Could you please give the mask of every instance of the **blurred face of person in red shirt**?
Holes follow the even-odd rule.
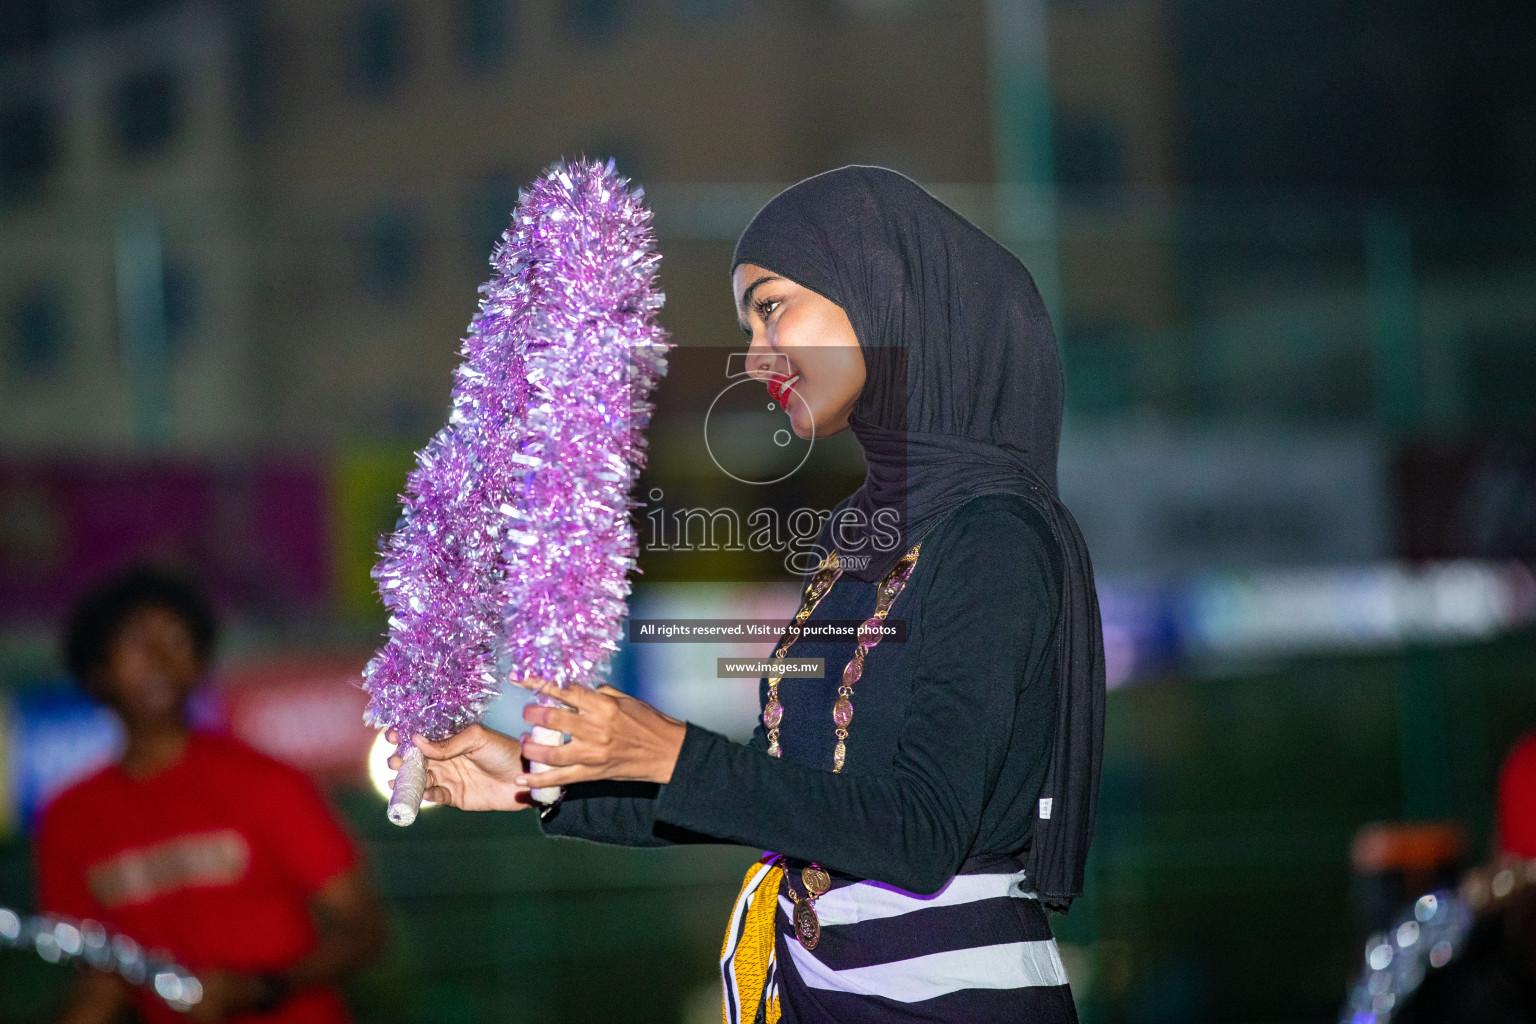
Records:
[[[198,650],[191,627],[177,611],[149,603],[129,613],[114,634],[103,661],[90,680],[92,690],[119,715],[129,733],[174,731],[184,728],[187,703],[207,668]]]

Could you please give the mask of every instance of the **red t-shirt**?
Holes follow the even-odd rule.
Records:
[[[1525,858],[1536,858],[1536,732],[1521,738],[1505,760],[1500,776],[1498,794],[1498,819],[1499,847],[1501,851]]]
[[[249,972],[286,970],[302,959],[316,942],[307,900],[322,887],[357,862],[355,847],[313,784],[303,774],[230,738],[196,735],[176,762],[148,779],[134,779],[113,764],[61,794],[43,815],[37,846],[40,903],[46,912],[97,920],[150,948],[165,949],[192,972],[215,969]],[[348,1019],[339,995],[318,987],[293,994],[274,1015],[240,1015],[238,1024],[344,1024]],[[148,1024],[184,1024],[186,1018],[143,990],[135,990],[135,998]]]

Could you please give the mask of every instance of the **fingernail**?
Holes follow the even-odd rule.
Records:
[[[518,786],[527,786],[529,782],[527,776],[518,775],[514,780],[514,784]]]

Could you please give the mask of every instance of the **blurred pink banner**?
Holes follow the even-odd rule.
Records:
[[[0,462],[0,620],[55,620],[90,585],[133,562],[147,560],[179,568],[202,582],[221,611],[280,615],[317,607],[330,597],[327,487],[323,464],[294,459],[213,463],[187,461],[61,460]]]

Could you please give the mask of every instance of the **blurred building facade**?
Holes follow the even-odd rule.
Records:
[[[931,185],[988,228],[1005,233],[1010,193],[992,191],[1007,125],[994,116],[997,54],[987,40],[1007,3],[807,0],[516,3],[511,0],[370,0],[353,3],[209,0],[107,4],[36,1],[6,43],[5,199],[0,216],[15,245],[1,284],[8,336],[0,390],[8,399],[0,440],[30,450],[142,444],[202,452],[229,443],[318,444],[421,434],[439,417],[446,378],[494,242],[522,185],[557,155],[608,155],[653,190],[667,257],[668,323],[682,344],[730,337],[721,271],[736,232],[776,187],[848,161],[887,164]],[[1050,75],[1046,131],[1016,141],[1046,163],[1045,180],[1026,183],[1051,195],[1058,174],[1073,200],[1032,223],[1064,283],[1057,312],[1072,337],[1165,329],[1177,319],[1172,251],[1173,105],[1162,0],[1051,6],[1039,54]]]
[[[39,31],[35,46],[25,46],[26,4],[10,18],[11,52],[0,58],[0,219],[7,242],[0,254],[0,301],[5,331],[0,387],[0,440],[21,450],[128,449],[183,437],[213,449],[251,439],[252,253],[243,233],[249,177],[237,117],[234,34],[226,12],[206,5],[167,5],[132,16],[111,17],[55,33]],[[62,4],[49,13],[61,19],[76,12]]]
[[[1050,294],[1067,350],[1072,411],[1079,417],[1331,421],[1410,435],[1529,424],[1520,395],[1529,383],[1529,211],[1510,207],[1532,142],[1531,89],[1509,86],[1476,55],[1509,53],[1478,4],[1454,16],[1380,5],[1355,18],[1314,2],[1233,21],[1201,0],[1017,3],[1012,0],[452,0],[367,0],[314,4],[274,0],[17,0],[0,41],[0,223],[11,240],[0,264],[2,442],[25,450],[142,443],[202,451],[230,444],[324,445],[380,437],[418,437],[439,418],[446,375],[517,189],[556,155],[610,155],[652,190],[667,257],[668,321],[681,344],[713,342],[730,334],[719,272],[734,234],[775,187],[846,161],[887,163],[928,184],[1024,254]],[[1300,80],[1295,31],[1326,39],[1332,60]],[[1459,90],[1482,114],[1469,128],[1443,97]]]
[[[0,718],[0,744],[33,737],[55,685],[53,618],[87,579],[137,553],[186,560],[235,613],[231,655],[254,697],[293,687],[273,736],[314,749],[295,722],[354,721],[355,707],[316,714],[300,684],[322,666],[341,695],[364,656],[382,625],[368,573],[411,454],[442,421],[458,344],[519,188],[557,155],[609,156],[648,188],[663,253],[664,322],[683,347],[740,347],[724,273],[737,232],[779,186],[849,161],[887,164],[912,175],[1018,251],[1050,293],[1070,391],[1060,481],[1096,556],[1114,691],[1091,894],[1059,929],[1087,1021],[1323,1019],[1359,953],[1345,921],[1348,840],[1363,819],[1455,815],[1477,848],[1490,823],[1487,782],[1495,754],[1533,717],[1530,573],[1507,559],[1536,557],[1536,222],[1528,198],[1536,103],[1518,46],[1533,15],[1429,0],[1040,0],[10,0],[0,20]],[[408,936],[390,975],[360,984],[361,1020],[491,1021],[515,1006],[546,1019],[685,1019],[679,991],[695,985],[700,1019],[717,1019],[709,949],[741,868],[734,850],[663,859],[542,844],[522,822],[442,815],[400,834],[356,791],[346,797]],[[727,709],[704,669],[650,658],[625,669],[687,717],[745,724],[754,695]],[[651,574],[636,591],[660,610],[768,609],[768,592]],[[32,985],[0,986],[0,1018],[46,1020],[47,964]],[[672,407],[693,416],[718,384],[677,359]],[[719,474],[657,459],[657,484],[688,502]],[[0,904],[25,898],[27,851],[0,841]],[[593,934],[626,955],[591,982]],[[813,504],[849,482],[847,461],[806,489]],[[77,768],[76,745],[58,744],[51,762]],[[457,870],[422,872],[448,850]]]
[[[648,188],[663,252],[664,320],[681,346],[739,346],[724,276],[734,238],[758,206],[788,181],[846,162],[886,163],[914,176],[1021,253],[1052,303],[1066,363],[1069,419],[1062,474],[1108,571],[1339,561],[1536,551],[1536,529],[1518,509],[1536,479],[1525,447],[1474,445],[1476,434],[1528,430],[1533,414],[1536,260],[1528,210],[1496,195],[1472,201],[1467,186],[1518,185],[1523,93],[1470,84],[1487,103],[1489,172],[1457,179],[1443,121],[1408,84],[1377,104],[1401,131],[1365,138],[1354,157],[1305,136],[1330,127],[1317,89],[1287,86],[1295,49],[1191,0],[952,0],[344,0],[18,0],[0,39],[0,373],[0,447],[20,458],[131,452],[230,459],[273,450],[318,458],[337,513],[315,529],[338,535],[333,571],[346,608],[373,609],[366,569],[392,514],[402,459],[441,423],[458,346],[519,187],[560,154],[609,156]],[[1413,13],[1383,8],[1363,22],[1306,3],[1294,17],[1342,33],[1333,50],[1394,44],[1403,52],[1382,74],[1422,65],[1451,80],[1469,44],[1416,29]],[[1124,478],[1109,467],[1134,461],[1148,480],[1195,480],[1186,467],[1202,460],[1228,468],[1192,488],[1142,488],[1122,502],[1146,530],[1105,529]],[[1367,123],[1375,94],[1341,57],[1325,68],[1344,121]],[[0,498],[0,551],[24,547],[37,502],[14,487]],[[1351,450],[1355,486],[1338,491],[1271,486],[1336,461]],[[1342,494],[1352,498],[1354,530],[1333,530]],[[709,393],[672,394],[674,408],[704,409]],[[1396,161],[1416,138],[1437,154]]]
[[[733,330],[725,284],[726,244],[775,184],[850,161],[892,163],[927,181],[988,181],[992,170],[983,5],[825,4],[681,0],[665,3],[375,0],[335,3],[141,3],[117,17],[67,17],[71,4],[32,4],[42,28],[12,41],[3,76],[17,84],[0,119],[7,172],[0,224],[16,240],[0,279],[9,335],[0,380],[7,410],[0,437],[8,446],[42,451],[139,442],[184,451],[216,450],[221,443],[316,445],[427,433],[442,416],[449,368],[519,188],[558,155],[614,156],[622,170],[647,183],[764,182],[724,208],[740,223],[680,231],[667,265],[669,326],[683,343]],[[681,223],[700,203],[683,189]],[[958,56],[937,66],[923,59],[934,51]]]

